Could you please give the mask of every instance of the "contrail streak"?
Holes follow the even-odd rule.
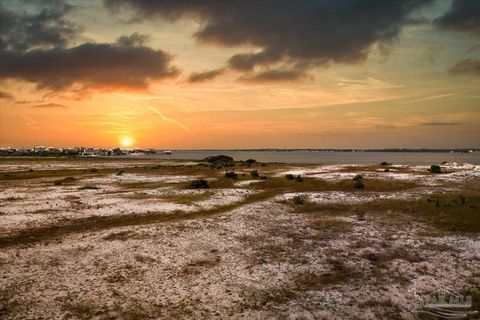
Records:
[[[192,134],[189,128],[181,123],[173,119],[167,117],[153,107],[149,105],[146,105],[149,109],[158,115],[163,120],[174,124],[186,131],[187,133]]]

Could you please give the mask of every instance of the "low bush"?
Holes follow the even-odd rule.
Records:
[[[379,164],[382,166],[387,166],[392,165],[392,164],[385,161],[384,161]]]
[[[432,164],[429,170],[432,173],[441,173],[441,167],[439,165],[433,164]]]
[[[191,188],[198,189],[204,189],[209,188],[208,182],[206,180],[202,179],[196,179],[198,180],[193,180],[190,184]]]
[[[253,164],[257,162],[256,161],[255,159],[248,159],[245,161],[249,167]]]
[[[219,155],[215,156],[211,156],[207,157],[203,160],[203,162],[207,162],[216,167],[231,167],[235,166],[234,160],[232,157],[224,155]]]
[[[232,171],[228,171],[225,173],[225,177],[231,179],[236,179],[238,178],[238,174]]]
[[[294,180],[295,178],[296,177],[292,174],[286,174],[286,176],[285,176],[287,180]]]
[[[296,175],[298,176],[295,176],[294,180],[296,181],[294,182],[303,182],[303,177],[300,175]]]
[[[250,172],[250,176],[255,177],[259,177],[259,174],[257,170],[253,170]]]

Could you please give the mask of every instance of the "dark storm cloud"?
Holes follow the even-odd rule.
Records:
[[[178,70],[170,66],[171,56],[163,51],[141,46],[128,46],[119,43],[107,44],[85,43],[76,47],[68,48],[37,49],[28,51],[0,51],[0,80],[8,78],[20,79],[36,83],[38,88],[61,89],[74,84],[79,84],[85,88],[111,88],[120,87],[142,89],[147,87],[149,80],[167,78],[177,74]]]
[[[13,99],[13,95],[8,92],[2,91],[0,91],[0,99],[4,99],[6,100]]]
[[[217,77],[223,74],[225,71],[222,67],[221,69],[217,69],[209,71],[201,72],[193,72],[189,77],[188,82],[193,83],[203,82],[205,81],[212,80]]]
[[[452,4],[450,8],[444,15],[440,17],[435,20],[435,24],[439,27],[443,29],[455,31],[471,33],[471,34],[480,35],[480,1],[476,0],[453,0]]]
[[[239,79],[241,80],[251,82],[279,82],[303,80],[308,79],[312,77],[299,70],[266,70],[268,71],[261,72],[252,76],[244,76]]]
[[[80,29],[79,27],[65,19],[65,15],[74,7],[62,1],[46,1],[41,4],[40,8],[34,8],[32,13],[25,11],[20,12],[9,10],[4,7],[0,4],[0,50],[27,50],[32,48],[47,47],[64,47],[72,41],[77,35]]]
[[[480,59],[473,59],[469,58],[471,59],[465,59],[458,62],[454,65],[455,66],[450,67],[448,71],[450,75],[457,75],[468,74],[479,75],[480,77]]]
[[[161,1],[139,0],[104,0],[109,8],[133,8],[138,18],[153,18],[158,17],[173,21],[185,16],[200,20],[201,26],[195,34],[196,38],[202,42],[226,46],[252,46],[260,48],[260,52],[234,55],[228,63],[232,68],[245,71],[250,70],[257,66],[267,66],[278,62],[293,66],[300,64],[303,68],[314,65],[328,65],[332,63],[356,63],[365,59],[372,45],[388,46],[397,36],[403,26],[412,22],[409,14],[431,0],[417,0],[395,1],[373,0],[368,1],[348,0],[326,1],[322,0],[300,1],[283,0],[259,1],[252,0],[236,1],[195,1],[169,0]]]

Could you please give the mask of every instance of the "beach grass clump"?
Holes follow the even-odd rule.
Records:
[[[287,180],[294,180],[295,178],[296,177],[292,174],[286,174],[285,177]]]
[[[379,164],[382,166],[388,166],[392,165],[392,164],[385,161],[384,161]]]
[[[441,168],[440,166],[436,164],[432,164],[429,170],[432,173],[436,174],[441,173]]]
[[[256,178],[260,177],[259,176],[259,174],[257,170],[253,170],[250,172],[250,176]]]
[[[203,179],[198,179],[191,181],[190,186],[191,188],[196,189],[204,189],[209,188],[209,185],[207,181]]]

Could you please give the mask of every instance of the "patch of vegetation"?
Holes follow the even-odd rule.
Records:
[[[120,241],[124,241],[128,240],[132,238],[133,232],[131,231],[121,231],[119,232],[115,232],[103,237],[103,240],[110,241],[116,241],[116,240]]]
[[[316,230],[319,231],[326,233],[344,233],[349,232],[351,231],[353,227],[352,223],[345,221],[337,219],[326,219],[322,217],[322,218],[313,219],[315,220],[311,223],[311,227]]]
[[[253,170],[250,172],[250,176],[256,178],[260,177],[259,176],[259,174],[257,170]]]
[[[357,190],[349,180],[333,181],[328,181],[319,179],[304,177],[302,183],[295,183],[295,175],[293,180],[288,180],[282,177],[270,177],[266,180],[251,185],[251,188],[266,190],[276,190],[279,192],[305,192],[310,191],[314,192],[329,191],[339,191],[352,192]],[[373,179],[364,180],[364,189],[368,191],[385,192],[406,190],[418,187],[417,183],[410,181],[393,180]]]
[[[305,204],[306,200],[304,196],[295,196],[294,198],[293,196],[292,202],[297,205],[301,205]]]
[[[5,248],[15,246],[19,246],[31,243],[36,243],[53,239],[58,239],[65,235],[98,231],[127,226],[140,225],[202,218],[214,215],[243,206],[250,203],[261,201],[271,198],[278,194],[270,191],[265,191],[249,195],[242,201],[219,207],[192,212],[187,213],[180,215],[174,213],[170,214],[163,212],[159,212],[143,214],[134,213],[110,216],[93,216],[82,218],[67,220],[61,220],[51,224],[22,230],[16,233],[4,235],[0,235],[0,248]]]
[[[435,173],[436,174],[441,173],[441,168],[440,166],[436,164],[432,164],[429,170],[431,173]]]
[[[85,185],[79,188],[79,190],[96,190],[100,189],[100,187],[90,184],[86,184],[88,185]]]
[[[180,204],[184,204],[189,205],[195,202],[205,200],[211,197],[214,193],[210,191],[205,191],[205,192],[194,194],[174,194],[163,197],[163,199],[169,202],[172,202]]]
[[[215,156],[211,156],[207,157],[202,161],[209,163],[211,167],[221,168],[222,167],[231,167],[235,166],[235,163],[233,158],[229,156],[223,155],[219,155]]]
[[[287,180],[294,180],[295,178],[296,177],[292,174],[286,174],[285,177]]]
[[[69,176],[59,180],[55,181],[54,184],[55,186],[66,184],[70,184],[74,183],[77,179],[71,176]]]
[[[422,218],[440,228],[445,230],[465,232],[480,232],[480,195],[471,195],[467,196],[463,194],[438,194],[429,196],[426,200],[420,202],[418,210],[421,214]]]
[[[209,185],[207,181],[203,179],[198,179],[191,181],[190,186],[191,188],[196,189],[204,189],[209,188]]]
[[[330,285],[340,285],[346,282],[351,282],[351,280],[359,275],[357,271],[347,266],[342,260],[338,259],[328,259],[328,263],[329,263],[331,267],[331,271],[326,273],[318,274],[311,272],[307,272],[301,273],[295,278],[295,282],[303,291],[307,291],[322,290],[325,286]]]
[[[392,164],[385,161],[384,161],[379,164],[382,166],[388,166],[392,165]]]

